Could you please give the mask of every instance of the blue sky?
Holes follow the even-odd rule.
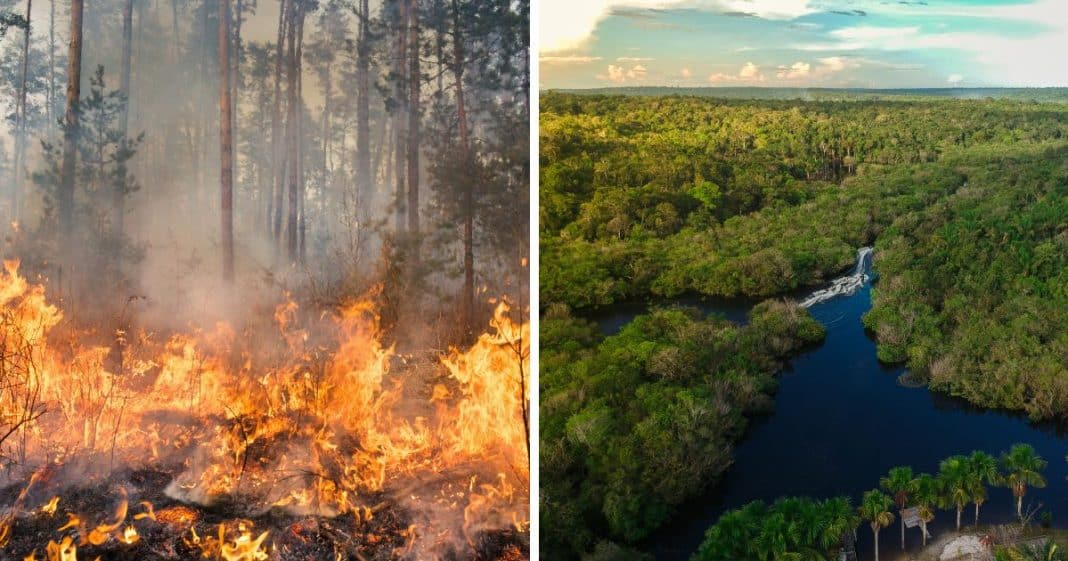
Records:
[[[576,88],[637,85],[895,88],[899,87],[1068,86],[1068,0],[542,0],[539,27],[541,88]]]

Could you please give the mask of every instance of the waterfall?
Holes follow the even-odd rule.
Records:
[[[863,247],[858,250],[856,264],[851,274],[834,279],[828,287],[815,291],[799,303],[801,307],[807,308],[840,295],[852,295],[866,283],[870,278],[867,272],[870,259],[873,251],[871,247]]]

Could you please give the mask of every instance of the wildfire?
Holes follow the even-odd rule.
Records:
[[[165,493],[179,502],[208,505],[223,499],[240,501],[253,514],[277,507],[294,514],[330,517],[347,514],[359,524],[370,523],[380,509],[394,503],[437,503],[433,511],[453,511],[467,543],[483,530],[527,527],[528,463],[529,324],[512,322],[507,305],[498,305],[489,329],[470,347],[437,357],[438,369],[448,376],[422,390],[404,369],[392,346],[384,345],[373,294],[320,316],[304,313],[288,295],[275,310],[273,331],[235,329],[225,323],[174,335],[158,343],[150,333],[122,333],[123,355],[116,364],[111,347],[80,342],[101,340],[64,323],[64,314],[46,300],[44,288],[20,277],[17,262],[8,261],[0,274],[0,376],[0,429],[10,429],[12,437],[0,442],[0,456],[17,458],[16,466],[60,465],[75,458],[91,458],[94,466],[180,465]],[[216,535],[197,535],[198,511],[180,503],[156,510],[149,501],[139,502],[141,511],[130,516],[127,490],[120,489],[120,499],[108,516],[67,512],[68,521],[58,531],[76,530],[78,542],[67,536],[47,546],[48,560],[75,560],[77,548],[119,543],[130,547],[146,539],[132,522],[181,526],[205,557],[233,561],[263,560],[272,549],[270,530],[253,534],[251,522],[218,526]],[[418,527],[408,528],[406,550],[423,557],[428,550],[416,543],[425,536],[437,543],[449,530],[425,514]],[[7,519],[0,519],[0,547],[10,539],[12,522],[23,497]],[[420,492],[416,483],[451,473],[455,478]],[[56,495],[36,511],[54,517],[61,499]]]

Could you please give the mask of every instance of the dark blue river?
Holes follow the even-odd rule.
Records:
[[[795,358],[782,376],[773,414],[753,421],[747,434],[734,451],[735,462],[721,482],[681,508],[674,518],[641,547],[661,560],[685,561],[698,549],[706,529],[725,511],[758,499],[770,502],[781,496],[804,495],[820,498],[846,494],[857,504],[864,491],[877,487],[879,478],[895,465],[911,465],[916,472],[936,472],[941,458],[980,449],[997,456],[1016,442],[1031,443],[1050,464],[1045,471],[1048,487],[1029,491],[1024,504],[1052,512],[1054,525],[1068,526],[1068,464],[1065,460],[1068,444],[1064,433],[1049,425],[1032,425],[1022,416],[998,411],[980,410],[960,400],[897,384],[897,377],[904,369],[883,367],[876,359],[875,345],[861,325],[861,317],[870,307],[870,284],[850,296],[841,296],[813,306],[809,311],[828,328],[824,344]],[[1016,512],[1010,490],[997,487],[981,510],[981,522],[1010,521]],[[897,520],[881,534],[881,552],[890,560],[900,550],[900,532]],[[954,529],[955,512],[939,510],[929,530],[935,540]],[[862,560],[872,559],[872,536],[867,523],[859,528],[858,552]],[[604,330],[615,331],[626,321],[617,315],[597,318]],[[918,528],[906,531],[910,551],[919,550],[921,537]],[[744,317],[740,310],[746,302],[722,310],[728,318]],[[709,311],[717,311],[716,303],[689,302]],[[967,524],[975,516],[969,507],[962,518]]]

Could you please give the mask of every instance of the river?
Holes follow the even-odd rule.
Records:
[[[1016,442],[1029,443],[1050,463],[1045,472],[1048,487],[1030,490],[1023,503],[1052,512],[1055,526],[1068,525],[1068,464],[1065,459],[1068,448],[1064,433],[1047,424],[1034,425],[1018,414],[976,408],[961,400],[898,384],[897,378],[905,369],[884,366],[876,359],[875,344],[861,325],[861,316],[871,307],[870,286],[866,276],[854,291],[811,305],[810,313],[828,328],[826,340],[819,346],[796,357],[781,375],[774,413],[754,420],[734,451],[735,462],[720,482],[681,508],[675,517],[641,546],[662,561],[685,561],[698,549],[705,531],[726,510],[736,508],[754,500],[772,501],[781,496],[802,495],[821,498],[846,494],[857,504],[864,491],[877,487],[879,479],[893,466],[910,465],[917,472],[936,473],[940,459],[981,449],[996,456]],[[1016,506],[1008,488],[993,489],[981,512],[981,522],[1011,521]],[[604,332],[614,332],[647,307],[633,304],[614,309],[595,317]],[[752,301],[680,301],[740,321]],[[887,560],[901,548],[897,520],[880,534],[881,550]],[[954,529],[955,512],[939,510],[929,530],[935,539]],[[872,535],[866,522],[859,529],[858,552],[861,560],[872,559]],[[919,550],[921,538],[918,527],[905,534],[911,551]],[[975,516],[970,505],[962,517],[966,524]],[[862,254],[863,274],[870,270]]]

